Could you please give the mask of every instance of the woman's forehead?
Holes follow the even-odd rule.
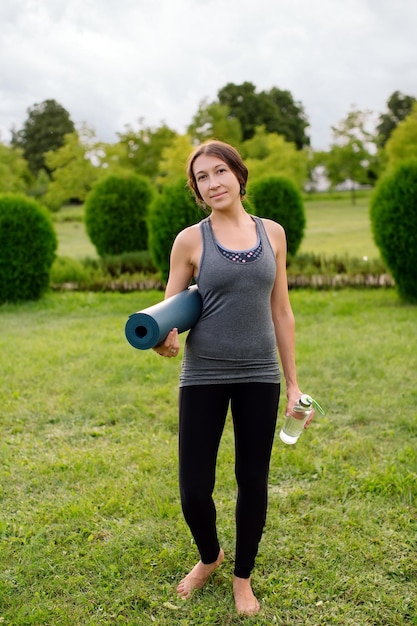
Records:
[[[226,162],[219,157],[212,155],[200,154],[195,160],[193,165],[193,169],[194,173],[201,171],[206,171],[214,168],[220,165],[227,165]]]

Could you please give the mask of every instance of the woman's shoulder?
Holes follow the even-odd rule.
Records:
[[[258,218],[262,223],[268,235],[273,235],[279,237],[285,236],[285,231],[281,224],[275,221],[268,218]]]
[[[199,234],[201,230],[200,226],[201,222],[198,222],[183,229],[178,235],[178,237],[185,238],[191,238],[195,237]]]
[[[185,246],[187,247],[191,245],[191,246],[197,243],[201,240],[201,234],[200,223],[197,223],[187,227],[178,233],[175,239],[176,245]]]
[[[286,250],[286,236],[285,231],[281,224],[270,219],[266,218],[258,218],[263,225],[267,236],[275,254],[278,254],[279,251]]]

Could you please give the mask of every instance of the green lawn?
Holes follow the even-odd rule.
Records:
[[[252,581],[263,610],[254,620],[236,617],[230,588],[233,565],[235,491],[231,424],[229,420],[220,450],[216,491],[219,531],[227,559],[207,585],[188,602],[177,600],[175,582],[195,563],[196,551],[181,515],[177,483],[177,385],[180,361],[134,350],[124,338],[124,324],[129,314],[162,298],[160,292],[125,294],[71,293],[49,294],[41,302],[0,307],[0,407],[0,624],[7,626],[185,625],[378,626],[416,625],[417,463],[417,354],[415,347],[417,308],[402,304],[393,289],[322,291],[299,290],[290,293],[297,320],[298,377],[303,390],[314,395],[327,410],[327,416],[317,418],[295,446],[286,446],[276,437],[271,464],[269,517]],[[284,418],[281,404],[279,422]]]
[[[354,206],[349,198],[334,200],[318,200],[305,203],[307,225],[300,252],[312,252],[329,256],[336,255],[362,258],[366,256],[370,259],[379,257],[379,252],[373,241],[369,217],[369,198],[358,198]]]
[[[60,256],[67,256],[75,259],[96,258],[98,256],[94,246],[87,235],[84,223],[79,221],[65,221],[63,222],[58,222],[54,224],[58,239],[58,247],[57,254]]]

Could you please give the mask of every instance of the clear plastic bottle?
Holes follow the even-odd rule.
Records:
[[[306,394],[303,394],[294,406],[289,416],[286,417],[282,428],[280,432],[280,439],[287,444],[292,444],[296,443],[304,428],[304,426],[314,408],[317,409],[323,416],[325,413],[321,406],[310,396]]]

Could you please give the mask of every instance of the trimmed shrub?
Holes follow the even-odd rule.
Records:
[[[101,259],[101,264],[103,271],[113,277],[118,277],[124,274],[135,274],[139,273],[146,274],[153,274],[157,273],[157,269],[153,264],[150,252],[146,249],[141,251],[124,253],[120,255],[116,255],[106,256]]]
[[[153,197],[153,189],[148,179],[144,177],[132,174],[125,176],[110,176],[96,184],[86,199],[85,210],[85,220],[87,232],[99,255],[118,255],[125,252],[146,250],[148,238],[147,223],[148,209]]]
[[[34,200],[22,195],[6,194],[0,197],[0,303],[33,300],[39,299],[49,286],[50,269],[54,259],[57,246],[57,238],[49,215],[45,209]]]
[[[84,283],[91,279],[93,273],[90,268],[86,268],[82,261],[65,256],[61,257],[57,257],[52,265],[50,275],[50,282],[52,286],[60,284],[71,283]]]
[[[394,279],[400,296],[410,302],[417,303],[417,160],[411,160],[403,163],[389,175],[381,179],[376,188],[372,197],[370,208],[370,215],[373,235],[376,244],[387,267]]]
[[[169,272],[169,258],[172,245],[177,234],[185,228],[201,220],[202,216],[201,210],[197,206],[193,197],[186,185],[186,180],[181,178],[175,184],[165,186],[151,206],[149,217],[149,248],[154,263],[160,272],[162,280],[166,282]]]
[[[306,220],[302,197],[294,183],[290,180],[284,177],[278,176],[271,176],[259,179],[252,183],[249,190],[252,203],[255,209],[255,213],[260,217],[271,219],[281,224],[285,230],[287,239],[288,254],[294,256],[299,248],[304,235]]]

